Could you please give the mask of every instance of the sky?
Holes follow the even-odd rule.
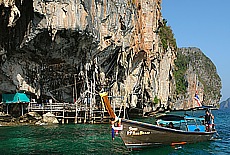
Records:
[[[217,72],[221,79],[222,84],[221,95],[222,95],[221,102],[227,100],[230,96],[230,0],[162,0],[162,16],[169,22],[167,23],[172,29],[175,37],[177,41],[177,47],[197,47],[213,62],[217,69]]]

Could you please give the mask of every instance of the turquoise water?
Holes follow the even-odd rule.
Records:
[[[158,154],[162,155],[167,154],[174,155],[181,154],[201,154],[199,155],[211,154],[215,155],[217,154],[224,155],[230,154],[230,131],[229,133],[230,125],[230,113],[222,111],[213,111],[215,118],[216,128],[218,131],[220,138],[212,141],[201,143],[172,147],[151,148],[137,151],[131,151],[127,150],[122,141],[120,137],[116,137],[114,141],[111,140],[110,130],[110,125],[106,124],[97,124],[93,125],[89,124],[76,124],[48,126],[27,126],[5,127],[0,127],[0,154],[56,154],[117,154]]]

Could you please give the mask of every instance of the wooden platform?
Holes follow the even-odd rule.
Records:
[[[45,103],[39,104],[35,102],[31,102],[28,106],[28,111],[36,112],[42,115],[43,114],[49,112],[53,113],[59,121],[61,124],[68,123],[108,123],[110,119],[110,117],[105,109],[92,109],[86,106],[77,106],[76,104],[64,103]]]

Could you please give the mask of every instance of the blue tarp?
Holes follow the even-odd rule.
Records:
[[[30,102],[29,95],[22,93],[16,93],[14,94],[2,94],[2,102],[7,104],[18,103],[28,103]]]

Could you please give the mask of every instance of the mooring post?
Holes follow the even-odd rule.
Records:
[[[77,102],[75,102],[75,113],[76,111],[75,118],[75,124],[79,123],[78,122],[78,111]]]

